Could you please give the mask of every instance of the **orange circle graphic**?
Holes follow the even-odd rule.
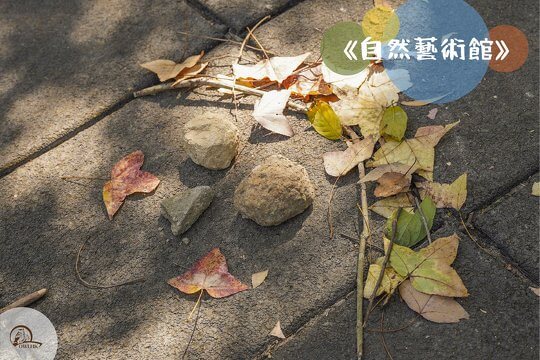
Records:
[[[515,71],[522,67],[526,61],[528,56],[529,48],[527,37],[522,31],[515,27],[510,25],[500,25],[491,29],[489,33],[491,42],[493,40],[492,51],[492,58],[489,65],[492,70],[506,73]],[[496,41],[504,42],[504,43],[509,51],[507,56],[498,60],[496,59],[500,52],[505,50],[501,50]]]

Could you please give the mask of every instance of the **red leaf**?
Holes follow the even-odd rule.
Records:
[[[126,156],[116,163],[111,172],[111,180],[106,183],[103,188],[103,198],[107,211],[108,215],[111,220],[122,204],[127,195],[139,192],[148,193],[153,191],[159,184],[159,179],[150,173],[140,170],[144,161],[144,154],[139,150]]]
[[[231,275],[228,271],[225,257],[218,248],[214,248],[209,253],[199,260],[185,273],[175,278],[168,280],[168,284],[187,294],[192,294],[205,289],[211,297],[218,298],[223,298],[248,289],[248,286],[242,283]]]

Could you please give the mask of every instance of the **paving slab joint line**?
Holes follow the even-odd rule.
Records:
[[[523,177],[509,185],[502,188],[493,195],[487,200],[481,203],[474,208],[469,212],[462,215],[468,216],[474,212],[478,211],[482,211],[510,193],[513,189],[527,181],[534,175],[539,172],[540,168],[537,166],[530,171],[527,175]]]
[[[468,217],[466,221],[467,228],[475,240],[473,240],[480,249],[502,264],[505,269],[509,271],[525,283],[529,285],[533,285],[537,286],[536,281],[530,278],[513,259],[500,248],[496,244],[489,236],[473,225],[473,221],[476,214],[473,212]],[[463,230],[466,237],[471,240],[464,230]]]
[[[216,23],[230,29],[230,25],[226,23],[223,19],[208,8],[198,0],[184,0],[186,4],[199,13],[202,17],[211,22]]]
[[[356,286],[352,286],[345,295],[340,297],[330,305],[324,308],[324,310],[316,314],[310,318],[296,329],[290,336],[283,340],[277,340],[267,345],[265,349],[254,357],[253,360],[261,360],[268,359],[271,355],[272,352],[290,342],[295,340],[296,336],[300,333],[305,329],[309,327],[322,317],[327,316],[328,312],[344,303],[348,299],[354,295]]]
[[[53,141],[40,147],[33,149],[30,154],[12,161],[1,168],[0,169],[0,179],[14,171],[18,168],[28,163],[72,138],[81,132],[89,128],[104,118],[112,114],[134,99],[133,93],[127,94],[118,101],[94,117],[73,129],[69,130]]]

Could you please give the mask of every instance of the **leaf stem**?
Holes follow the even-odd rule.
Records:
[[[198,308],[197,314],[195,320],[195,321],[190,337],[183,354],[182,356],[182,360],[186,357],[188,351],[193,339],[195,331],[197,326],[201,308],[202,304]],[[202,288],[198,299],[196,304],[192,311],[196,308],[198,303],[200,303],[201,298],[204,291]],[[191,313],[190,316],[191,318]]]
[[[195,310],[200,303],[204,290],[205,289],[201,289],[199,296],[192,310],[189,315],[187,321],[191,320],[191,318]]]

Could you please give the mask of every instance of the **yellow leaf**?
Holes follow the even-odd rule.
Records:
[[[535,196],[540,196],[540,182],[535,182],[532,187],[532,195]]]
[[[380,296],[384,293],[391,295],[399,285],[403,279],[393,268],[387,267],[384,272],[382,280],[377,292],[376,296]],[[375,263],[370,265],[364,289],[364,294],[363,294],[366,299],[370,298],[374,290],[376,283],[381,271],[382,267],[382,262],[381,260],[385,258],[379,258]]]
[[[387,164],[398,163],[413,166],[417,166],[419,174],[431,180],[434,166],[435,152],[434,148],[442,137],[451,129],[460,122],[457,122],[446,126],[431,126],[419,128],[414,138],[401,141],[387,141],[373,156],[373,160],[367,163],[368,167],[376,167]]]
[[[425,194],[430,196],[435,203],[437,208],[444,208],[451,207],[459,211],[467,199],[467,172],[450,184],[444,184],[428,182],[418,183],[417,186],[423,189]]]
[[[359,125],[363,137],[373,136],[377,141],[380,135],[381,122],[385,108],[394,105],[399,99],[398,94],[400,91],[393,83],[385,72],[370,74],[369,68],[364,70],[360,73],[364,77],[359,88],[354,88],[346,87],[342,89],[335,87],[334,92],[341,99],[331,105],[344,125]]]
[[[399,208],[401,208],[409,213],[413,213],[413,206],[407,194],[402,193],[395,196],[386,198],[372,204],[369,209],[378,214],[386,218],[390,218],[395,211]]]
[[[390,264],[399,275],[410,279],[413,287],[417,290],[426,294],[456,297],[464,297],[468,296],[468,292],[456,271],[449,265],[442,260],[435,257],[434,253],[426,255],[406,247],[394,243],[390,258]],[[385,239],[386,243],[390,242]]]
[[[316,131],[321,135],[330,140],[337,140],[341,138],[342,133],[342,129],[339,117],[336,114],[326,101],[318,101],[308,110],[307,115],[309,120]]]
[[[407,126],[408,118],[407,114],[401,107],[397,106],[393,106],[388,108],[384,111],[381,126],[381,134],[387,139],[398,141],[401,141],[405,134]]]
[[[448,237],[439,238],[426,247],[419,250],[419,252],[427,258],[440,260],[448,265],[452,264],[456,257],[459,244],[459,237],[455,234]]]

